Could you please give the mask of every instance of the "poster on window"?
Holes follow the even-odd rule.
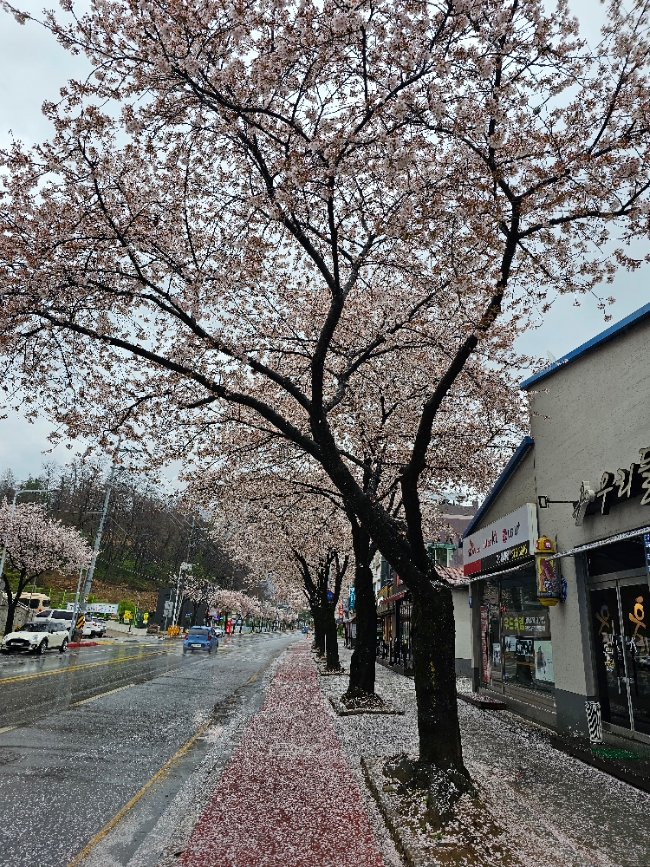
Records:
[[[489,628],[489,611],[487,606],[481,606],[481,634],[482,656],[482,678],[483,682],[489,683],[491,679],[491,671],[490,660],[488,652]]]
[[[525,639],[517,638],[515,645],[515,654],[518,656],[529,656],[529,657],[533,655],[533,641],[529,639]]]
[[[535,644],[535,678],[540,681],[550,682],[554,682],[554,676],[552,652],[552,643],[549,641],[537,641]]]
[[[492,648],[492,663],[494,667],[499,667],[501,664],[501,645],[498,643],[493,643]]]

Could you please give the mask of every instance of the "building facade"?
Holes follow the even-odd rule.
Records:
[[[448,580],[452,587],[456,632],[456,674],[460,677],[471,677],[472,671],[471,648],[471,614],[469,606],[469,581],[462,573],[462,553],[459,548],[463,532],[473,517],[479,503],[465,506],[445,502],[438,506],[447,527],[444,535],[428,544],[429,554],[440,574]],[[375,594],[377,602],[378,625],[377,653],[380,662],[400,668],[408,675],[412,670],[412,603],[409,590],[385,559],[377,552],[372,564]]]
[[[649,304],[521,384],[530,397],[530,435],[522,443],[465,532],[463,540],[464,573],[471,581],[472,629],[472,667],[475,688],[501,696],[515,710],[565,731],[587,732],[586,702],[599,703],[605,732],[650,742],[650,593],[648,563],[650,535],[650,383],[644,354],[650,337],[650,308]],[[547,546],[547,555],[535,554],[538,545]]]

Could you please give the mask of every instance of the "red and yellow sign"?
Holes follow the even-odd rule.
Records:
[[[553,606],[558,603],[561,593],[561,581],[554,559],[550,559],[548,555],[555,554],[555,544],[548,536],[543,536],[535,542],[535,550],[537,585],[537,596],[542,605]]]

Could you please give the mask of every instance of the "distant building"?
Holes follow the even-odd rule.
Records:
[[[462,535],[476,513],[478,502],[468,506],[444,502],[438,506],[450,531],[428,543],[429,554],[439,572],[452,586],[456,627],[456,676],[470,677],[472,673],[471,622],[469,603],[469,580],[464,576],[462,566],[462,552],[458,549]],[[390,666],[397,666],[406,673],[412,669],[411,625],[412,603],[409,590],[382,555],[377,553],[372,563],[373,585],[377,602],[378,624],[378,651],[379,661]]]

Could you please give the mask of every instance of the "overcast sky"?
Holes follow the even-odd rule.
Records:
[[[84,60],[70,55],[61,49],[43,29],[32,23],[20,26],[8,15],[0,10],[0,143],[6,144],[12,135],[27,143],[45,139],[50,133],[50,128],[42,116],[40,106],[44,100],[57,100],[59,88],[71,77],[82,77],[85,69]],[[548,351],[558,358],[606,328],[595,299],[586,299],[578,309],[571,300],[564,298],[556,301],[540,327],[529,331],[520,343],[520,350],[536,355],[545,355]],[[48,444],[46,439],[49,427],[45,420],[30,425],[18,416],[0,421],[0,473],[10,466],[19,479],[39,472]],[[613,295],[617,300],[611,311],[616,322],[650,301],[650,287],[647,268],[632,274],[623,273],[618,276],[613,287],[606,287],[603,295]],[[572,10],[579,16],[584,35],[591,40],[596,40],[604,8],[594,0],[571,0]],[[70,452],[60,446],[51,457],[63,464],[70,459]],[[41,8],[41,2],[15,0],[16,4],[35,13]]]

